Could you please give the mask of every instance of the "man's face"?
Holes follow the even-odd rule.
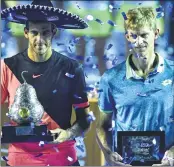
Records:
[[[143,58],[147,59],[149,54],[150,56],[154,51],[154,42],[158,35],[159,30],[158,29],[155,33],[149,26],[145,26],[145,27],[134,30],[128,29],[127,32],[126,36],[127,40],[131,43],[132,47],[132,48],[136,54]]]
[[[50,47],[51,47],[52,37],[53,39],[53,34],[51,26],[51,23],[47,22],[34,23],[30,22],[29,23],[29,30],[25,32],[25,37],[28,38],[29,42],[29,44],[32,49],[36,54],[41,55],[45,54]]]

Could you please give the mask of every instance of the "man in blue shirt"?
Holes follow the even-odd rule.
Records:
[[[174,162],[173,158],[174,156],[174,135],[171,134],[174,132],[174,114],[173,110],[174,106],[173,99],[173,85],[174,77],[173,62],[165,59],[154,51],[154,41],[159,37],[159,30],[156,25],[156,17],[152,7],[142,7],[129,10],[128,13],[124,16],[125,22],[126,38],[132,47],[132,53],[128,56],[126,61],[111,69],[105,72],[100,81],[100,87],[101,91],[99,97],[100,118],[98,123],[97,132],[97,141],[104,154],[106,161],[109,165],[118,165],[122,166],[126,164],[120,162],[123,158],[118,153],[113,151],[111,148],[113,142],[112,131],[108,130],[112,127],[112,119],[114,115],[116,125],[115,126],[115,131],[156,131],[165,130],[165,149],[167,150],[160,165],[172,165]],[[116,149],[117,147],[117,141],[116,143]]]

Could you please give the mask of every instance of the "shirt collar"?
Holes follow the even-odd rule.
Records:
[[[129,79],[132,77],[136,79],[142,79],[142,77],[138,76],[135,71],[134,71],[130,65],[130,61],[129,61],[131,56],[130,54],[127,58],[126,63],[126,78]],[[148,74],[150,75],[158,73],[162,73],[164,70],[164,58],[157,53],[156,54],[158,57],[158,64],[153,71]]]

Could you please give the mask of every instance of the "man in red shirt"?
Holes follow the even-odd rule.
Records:
[[[41,121],[46,124],[51,133],[57,135],[56,139],[52,142],[41,147],[40,147],[38,142],[32,143],[12,143],[9,145],[8,164],[6,165],[15,166],[68,166],[79,165],[78,162],[75,147],[75,137],[80,136],[89,129],[90,123],[88,120],[89,105],[85,88],[86,87],[85,80],[82,68],[78,62],[58,53],[52,49],[51,44],[53,38],[58,28],[82,29],[87,27],[87,25],[82,19],[77,16],[60,9],[54,7],[50,1],[35,1],[30,5],[25,5],[4,9],[1,13],[1,18],[17,23],[26,24],[24,31],[24,36],[28,39],[29,43],[28,49],[14,56],[1,60],[1,105],[7,98],[8,100],[9,108],[13,103],[16,90],[23,82],[21,75],[22,71],[28,71],[25,75],[26,82],[35,88],[38,99],[45,111]],[[75,109],[76,115],[76,121],[72,126],[70,123],[72,111],[72,105]]]

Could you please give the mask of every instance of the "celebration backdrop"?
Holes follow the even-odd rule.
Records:
[[[89,28],[82,30],[67,30],[59,29],[53,40],[53,49],[69,57],[78,61],[83,64],[88,90],[88,95],[90,99],[95,98],[97,102],[97,90],[100,78],[104,71],[117,65],[126,59],[126,56],[129,50],[124,34],[124,28],[123,23],[124,19],[121,13],[126,12],[131,8],[143,6],[152,6],[156,8],[162,7],[161,11],[157,13],[157,23],[160,30],[160,36],[156,42],[155,46],[155,50],[166,58],[169,59],[174,60],[174,32],[172,31],[174,28],[174,11],[173,7],[174,3],[173,1],[102,1],[62,1],[52,0],[55,7],[61,8],[73,13],[77,14],[88,22]],[[24,50],[28,45],[28,41],[24,38],[23,33],[24,26],[22,25],[1,20],[1,58],[10,57]],[[17,0],[13,1],[9,0],[1,0],[1,10],[7,7],[11,7],[17,5],[29,4],[33,1],[27,1]],[[83,149],[77,149],[79,153],[79,157],[90,156],[85,154],[85,147],[82,142]],[[80,165],[86,165],[83,160]]]

